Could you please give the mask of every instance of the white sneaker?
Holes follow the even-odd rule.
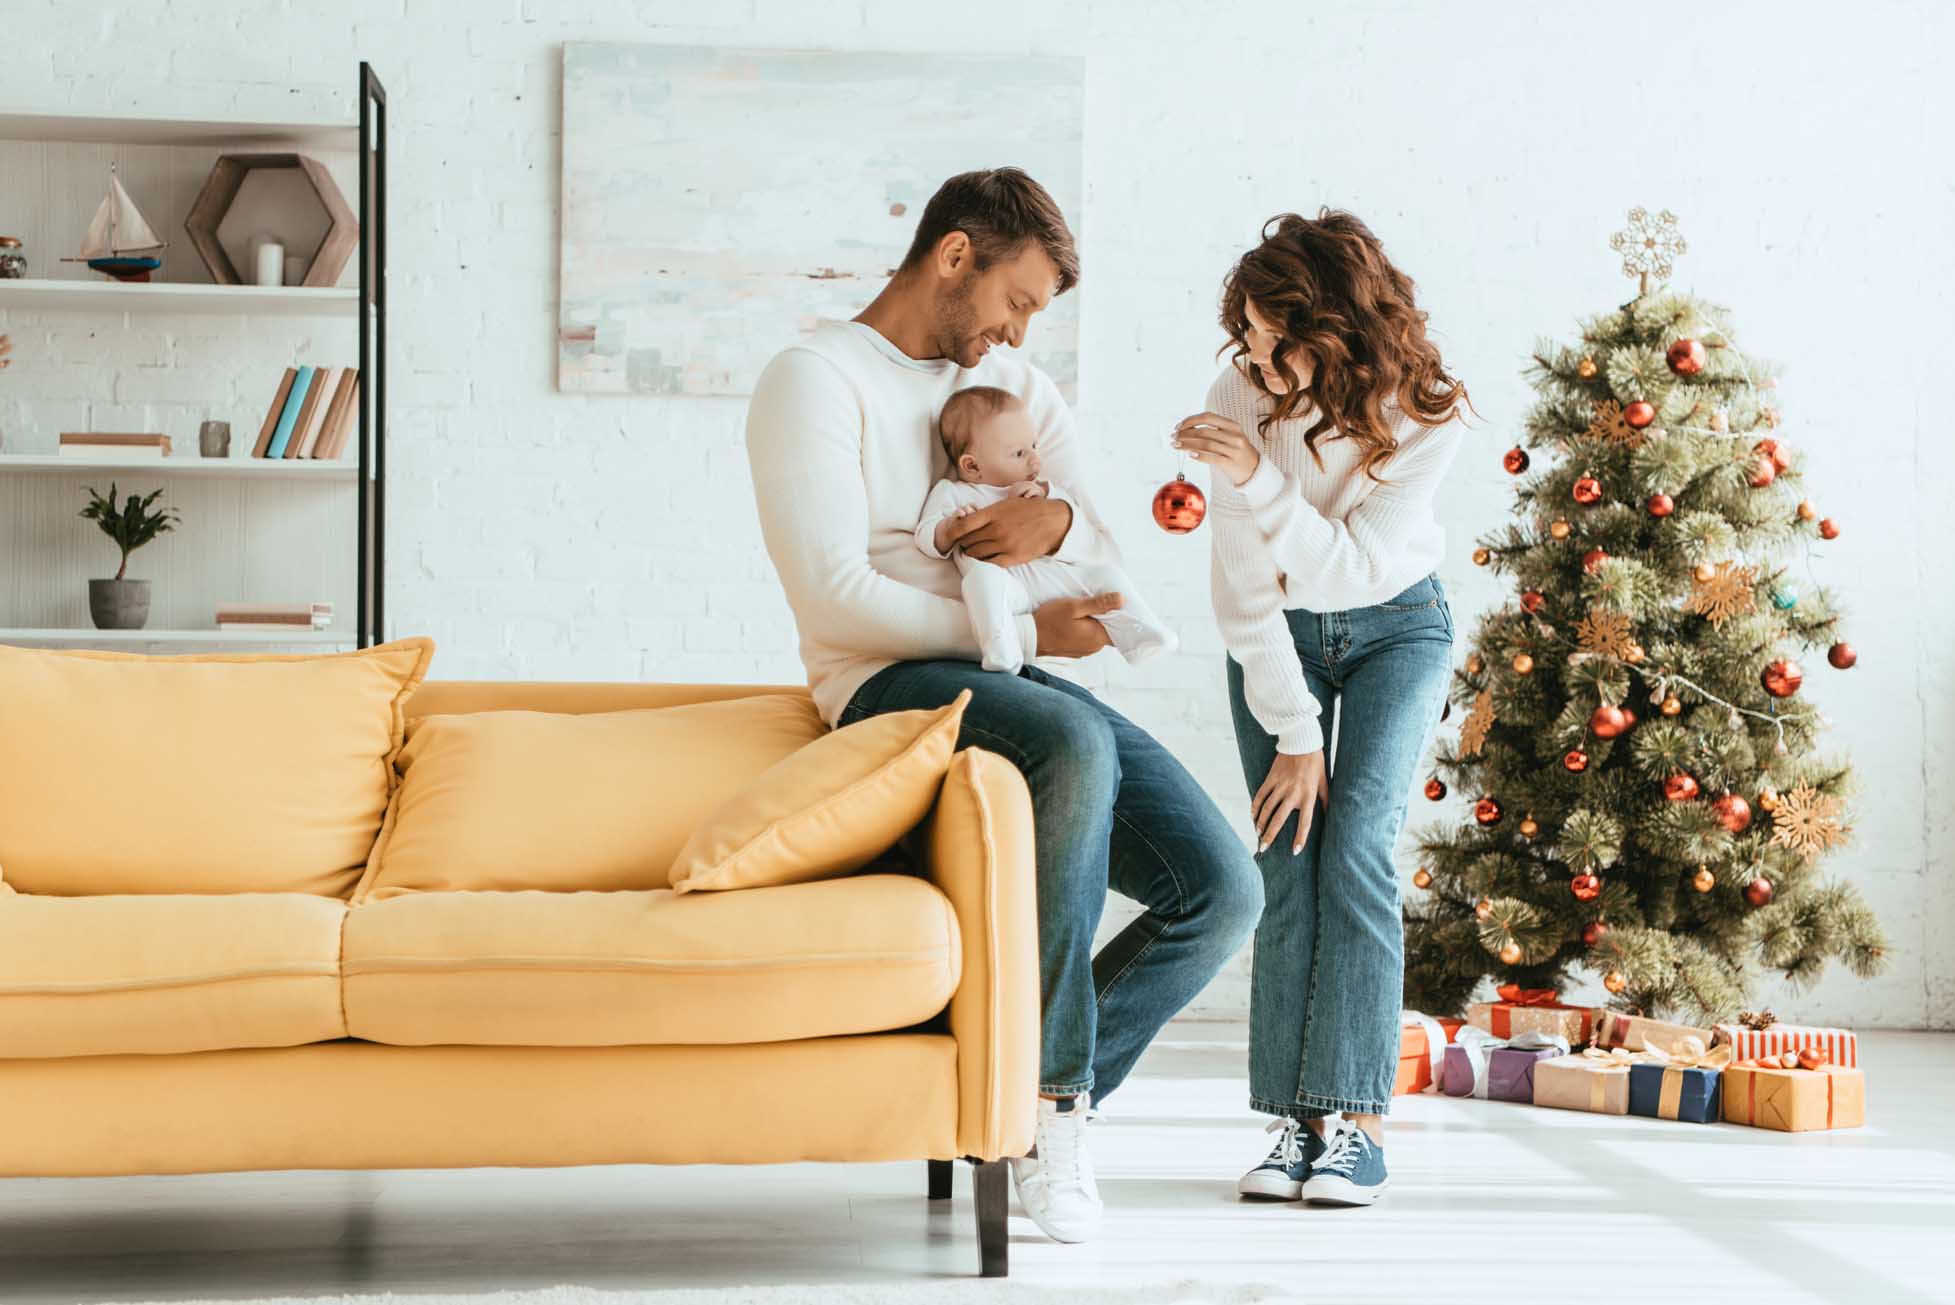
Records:
[[[1082,1094],[1072,1100],[1070,1111],[1060,1112],[1056,1101],[1040,1098],[1032,1153],[1010,1161],[1014,1185],[1023,1210],[1047,1236],[1061,1243],[1085,1242],[1098,1231],[1104,1214],[1085,1138],[1090,1116],[1088,1096]]]

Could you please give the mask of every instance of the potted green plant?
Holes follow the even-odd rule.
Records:
[[[98,629],[141,629],[146,625],[150,603],[150,581],[125,578],[130,554],[173,528],[180,518],[172,507],[153,512],[152,505],[164,493],[160,489],[144,496],[132,493],[119,508],[117,502],[117,486],[112,482],[110,494],[104,497],[91,487],[86,488],[91,501],[79,516],[95,521],[120,550],[121,562],[114,578],[89,580],[89,600],[92,619]]]

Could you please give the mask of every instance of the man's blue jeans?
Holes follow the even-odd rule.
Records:
[[[1281,1117],[1307,1119],[1340,1113],[1387,1114],[1397,1061],[1403,984],[1403,932],[1394,848],[1405,819],[1407,793],[1444,699],[1454,638],[1451,613],[1437,577],[1429,577],[1382,604],[1340,613],[1286,612],[1308,688],[1320,706],[1324,738],[1331,739],[1333,705],[1338,713],[1337,742],[1330,769],[1328,809],[1318,810],[1301,853],[1292,854],[1297,818],[1293,816],[1258,859],[1268,906],[1256,933],[1251,994],[1250,1088],[1252,1109]],[[1230,658],[1228,681],[1244,777],[1252,795],[1260,787],[1276,755],[1276,741],[1256,721],[1245,703],[1242,668]]]
[[[1063,1097],[1086,1093],[1101,1101],[1118,1087],[1163,1024],[1193,999],[1248,938],[1262,910],[1262,880],[1241,838],[1190,774],[1154,739],[1084,689],[1028,666],[1015,677],[961,661],[898,662],[867,681],[844,710],[840,724],[891,711],[940,708],[968,687],[974,694],[963,718],[958,745],[1000,753],[1023,773],[1029,786],[1034,816],[1042,1006],[1040,1093]],[[1110,886],[1146,909],[1095,956],[1091,948]]]

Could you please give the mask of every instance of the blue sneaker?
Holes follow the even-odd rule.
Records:
[[[1355,1124],[1346,1124],[1331,1141],[1322,1159],[1313,1166],[1301,1189],[1302,1200],[1317,1204],[1345,1206],[1367,1206],[1380,1200],[1387,1188],[1387,1173],[1381,1147]]]
[[[1326,1153],[1327,1145],[1325,1139],[1295,1119],[1276,1118],[1265,1131],[1282,1134],[1267,1158],[1237,1181],[1238,1192],[1241,1196],[1290,1201],[1297,1200],[1314,1163]]]

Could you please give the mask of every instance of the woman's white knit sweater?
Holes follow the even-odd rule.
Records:
[[[1243,668],[1247,706],[1284,754],[1310,753],[1325,747],[1319,705],[1308,690],[1285,609],[1336,612],[1383,603],[1433,571],[1444,555],[1444,533],[1435,515],[1435,497],[1461,441],[1460,423],[1429,429],[1399,415],[1393,421],[1399,448],[1379,469],[1383,484],[1361,471],[1361,446],[1328,430],[1318,441],[1315,460],[1302,439],[1312,420],[1308,411],[1271,427],[1266,439],[1258,434],[1258,418],[1274,404],[1231,364],[1208,391],[1207,409],[1236,421],[1263,455],[1255,473],[1239,488],[1221,474],[1211,474],[1212,599],[1225,647]]]

